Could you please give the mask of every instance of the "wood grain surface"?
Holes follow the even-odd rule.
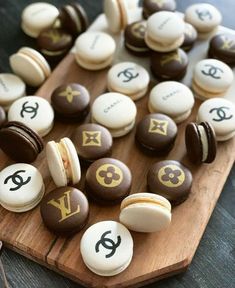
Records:
[[[207,167],[205,171],[191,167],[195,177],[195,184],[190,199],[175,209],[173,223],[169,229],[156,235],[134,234],[136,250],[133,265],[124,273],[107,281],[110,286],[123,280],[129,287],[131,278],[139,277],[138,282],[146,280],[143,276],[150,267],[153,271],[157,268],[160,273],[152,272],[148,277],[153,278],[169,271],[164,270],[164,266],[169,265],[175,271],[182,270],[191,260],[193,253],[189,253],[192,247],[196,248],[200,239],[203,229],[209,219],[209,215],[219,195],[221,188],[221,178],[227,176],[229,169],[233,162],[234,150],[228,150],[230,146],[234,145],[234,140],[219,146],[219,156],[214,164]],[[234,188],[235,183],[233,181],[234,172],[232,171],[231,179],[227,183],[214,215],[205,235],[195,260],[187,273],[183,276],[179,276],[158,283],[157,287],[234,287],[234,243],[234,209],[232,209]],[[88,272],[79,257],[70,257],[79,247],[80,234],[68,240],[55,237],[47,231],[41,223],[36,228],[33,224],[41,218],[37,210],[18,216],[0,209],[0,234],[5,242],[10,242],[10,239],[15,239],[13,245],[17,245],[26,254],[31,253],[39,262],[47,260],[48,265],[56,265],[56,269],[63,269],[66,274],[76,271],[75,277],[86,276],[87,283],[96,283],[100,288],[104,280]],[[3,255],[3,261],[12,287],[78,287],[77,285],[19,257],[8,250]],[[105,72],[93,73],[82,71],[74,63],[72,54],[61,65],[54,75],[38,93],[42,96],[48,98],[53,87],[59,81],[65,82],[75,80],[87,86],[94,97],[100,94],[105,88]],[[141,154],[134,146],[133,133],[125,138],[125,142],[121,139],[115,140],[114,156],[118,157],[120,152],[129,144],[132,148],[131,152],[136,155],[133,160],[126,158],[126,154],[130,152],[126,149],[119,158],[127,163],[133,170],[137,161],[142,168],[135,172],[133,191],[141,191],[146,184],[144,180],[142,188],[135,179],[144,178],[149,164],[158,160],[149,158]],[[73,128],[63,124],[57,124],[52,133],[45,140],[51,139],[70,134]],[[176,146],[167,158],[182,159],[184,163],[188,164],[185,155],[184,146],[180,144],[182,140],[177,140]],[[42,153],[37,161],[50,191],[53,187]],[[144,99],[138,102],[139,117],[146,113],[145,108]],[[105,211],[107,217],[117,219],[118,213],[111,208]],[[67,65],[75,69],[75,73],[69,75],[69,80],[66,74]],[[99,215],[101,209],[92,205],[92,214]],[[1,155],[1,166],[6,166],[7,158]],[[91,215],[89,224],[96,222],[98,216]],[[171,259],[167,256],[169,251],[174,251],[175,258]],[[153,245],[156,249],[158,258],[152,252]],[[199,227],[197,231],[193,231],[193,225]],[[147,251],[142,249],[142,245],[147,245]],[[94,85],[93,76],[99,84]],[[85,1],[92,7],[92,1]],[[186,216],[189,209],[191,213],[189,217]],[[208,188],[208,178],[211,183]],[[148,252],[151,257],[146,257]],[[192,232],[186,234],[186,230]],[[82,189],[83,183],[79,187]],[[226,155],[225,159],[222,155]]]

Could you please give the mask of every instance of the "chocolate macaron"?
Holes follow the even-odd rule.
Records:
[[[88,220],[89,216],[89,206],[88,201],[85,195],[79,190],[73,187],[67,187],[57,188],[47,194],[43,199],[40,206],[40,210],[43,221],[47,228],[52,231],[56,234],[65,236],[69,236],[80,231],[86,224]]]
[[[185,23],[184,40],[183,44],[181,46],[182,49],[187,52],[191,50],[193,48],[194,44],[196,41],[198,36],[197,31],[194,27],[194,26],[189,23]]]
[[[177,205],[181,203],[187,199],[191,189],[193,179],[190,170],[180,163],[181,162],[170,160],[165,160],[156,163],[150,167],[147,177],[147,181],[148,187],[150,192],[158,194],[164,197],[170,201],[173,205]]]
[[[175,0],[144,0],[143,3],[143,17],[146,19],[153,14],[160,11],[170,11],[174,12],[176,8],[176,4]]]
[[[5,124],[6,120],[6,113],[2,106],[0,106],[0,128]]]
[[[103,158],[98,160],[91,164],[87,171],[85,185],[87,194],[91,199],[99,204],[104,205],[111,205],[116,204],[122,201],[130,192],[132,182],[132,178],[131,173],[128,167],[122,162],[116,159],[110,158]]]
[[[69,83],[71,84],[62,85],[55,89],[51,97],[51,104],[55,111],[57,116],[64,119],[68,119],[78,121],[83,120],[87,115],[89,111],[90,96],[88,90],[83,86],[76,83]]]

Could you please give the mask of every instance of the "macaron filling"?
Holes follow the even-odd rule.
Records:
[[[121,209],[125,209],[127,207],[132,207],[136,205],[144,205],[148,204],[157,206],[167,210],[169,212],[171,212],[171,205],[170,205],[167,203],[166,202],[155,199],[152,198],[152,199],[142,197],[138,198],[131,198],[131,197],[125,201],[123,201],[121,205]]]
[[[202,162],[205,162],[208,156],[209,146],[208,139],[205,129],[202,125],[198,125],[197,127],[199,134],[200,139],[202,144]]]
[[[57,148],[60,154],[62,160],[63,166],[66,176],[68,183],[72,178],[72,172],[70,160],[69,158],[69,154],[63,142],[58,142],[60,143],[56,143]]]

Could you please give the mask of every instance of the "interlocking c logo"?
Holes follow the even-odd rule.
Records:
[[[28,102],[29,101],[27,101],[23,103],[22,108],[20,114],[23,119],[24,117],[24,113],[28,113],[33,115],[30,118],[32,119],[36,117],[38,111],[39,105],[36,101],[35,103],[35,107],[31,106],[26,106]]]
[[[30,182],[31,178],[32,177],[28,177],[24,182],[24,179],[18,174],[26,172],[26,170],[19,170],[13,173],[13,174],[9,176],[5,179],[4,184],[7,184],[10,179],[12,180],[13,184],[17,185],[15,186],[17,187],[13,187],[8,190],[12,191],[15,191],[19,189],[24,185],[25,185]]]
[[[228,120],[232,118],[233,116],[231,113],[228,117],[226,114],[226,109],[228,112],[229,108],[230,107],[222,106],[217,108],[212,108],[209,112],[209,113],[213,113],[215,111],[218,117],[219,118],[213,118],[211,119],[217,122],[220,122],[224,120]]]
[[[129,67],[131,68],[127,68],[120,72],[119,72],[117,76],[118,76],[118,78],[122,75],[126,78],[121,82],[129,82],[133,79],[137,78],[139,75],[139,73],[136,73],[135,76],[131,70],[134,70],[134,68]]]
[[[211,64],[207,64],[204,66],[209,68],[208,69],[207,71],[203,70],[200,71],[204,74],[204,75],[209,76],[215,79],[221,79],[221,75],[218,74],[221,73],[221,74],[225,72],[222,69]]]
[[[121,238],[118,234],[117,238],[117,242],[116,243],[111,239],[105,236],[111,233],[111,230],[110,230],[103,233],[100,240],[96,243],[95,248],[96,253],[100,252],[99,251],[99,246],[101,245],[105,248],[112,251],[104,257],[108,258],[112,257],[115,253],[117,248],[120,246],[121,242]]]

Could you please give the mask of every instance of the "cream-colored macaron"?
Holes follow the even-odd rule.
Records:
[[[119,218],[120,222],[125,225],[129,229],[138,232],[143,232],[147,233],[156,232],[161,230],[165,228],[170,225],[171,219],[171,205],[169,201],[165,198],[159,195],[154,194],[150,193],[137,193],[129,196],[124,199],[121,204],[121,210]]]
[[[100,70],[110,66],[113,60],[113,56],[116,48],[116,45],[114,40],[111,36],[106,33],[102,32],[89,31],[80,35],[77,39],[75,43],[75,57],[78,64],[85,69],[90,70]]]

